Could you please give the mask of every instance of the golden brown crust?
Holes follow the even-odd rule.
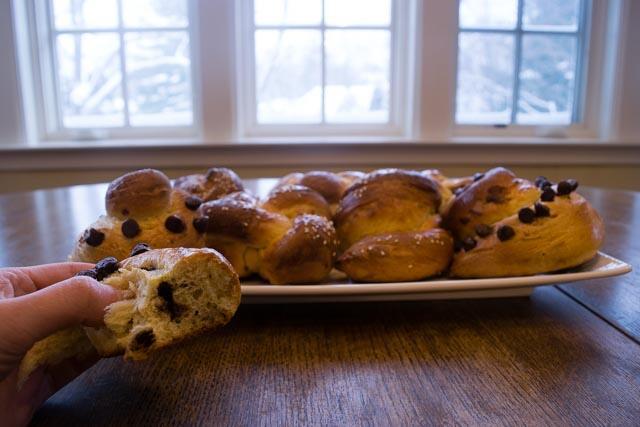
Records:
[[[331,270],[335,253],[335,232],[331,223],[324,217],[304,214],[295,216],[291,219],[281,213],[268,211],[251,200],[244,200],[236,194],[218,200],[204,203],[198,211],[209,218],[209,224],[206,235],[206,245],[218,250],[227,257],[242,278],[256,272],[273,284],[312,282],[324,279]]]
[[[468,186],[455,197],[444,219],[445,227],[452,231],[455,237],[461,240],[473,236],[478,225],[482,224],[489,225],[505,217],[515,214],[523,207],[531,205],[540,197],[540,190],[530,182],[516,177],[511,171],[500,167],[489,171],[480,179]]]
[[[443,174],[439,170],[435,169],[428,169],[423,171],[420,173],[424,174],[440,184],[442,190],[447,191],[453,195],[454,195],[468,186],[474,182],[474,176],[458,177],[448,177]]]
[[[226,195],[244,190],[243,184],[237,174],[231,170],[226,168],[211,168],[204,174],[196,174],[181,177],[175,180],[174,187],[182,190],[190,194],[198,197],[203,201],[215,200]]]
[[[264,247],[283,235],[290,226],[290,222],[285,216],[264,210],[247,200],[235,197],[226,197],[205,203],[199,208],[200,214],[208,217],[207,239],[208,243],[211,238],[233,240],[249,246]]]
[[[155,215],[158,210],[164,210],[169,203],[171,191],[171,184],[167,176],[158,170],[150,169],[142,169],[125,174],[111,182],[106,192],[105,205],[107,214],[122,219],[131,216],[141,218]]]
[[[169,202],[161,208],[156,209],[153,215],[137,216],[139,210],[134,210],[126,217],[102,216],[80,235],[69,259],[76,261],[95,262],[109,256],[113,256],[120,260],[128,257],[133,247],[139,243],[146,243],[154,248],[191,247],[196,248],[204,246],[204,236],[194,227],[193,220],[198,217],[197,212],[189,209],[185,205],[188,195],[180,191],[173,190],[169,195]],[[123,229],[124,223],[131,220],[135,221],[139,230],[133,237],[127,237]],[[103,235],[102,239],[99,244],[89,244],[87,240],[91,229]],[[166,223],[169,217],[183,224],[183,229],[173,227],[173,231],[169,230]],[[140,203],[135,203],[137,207],[145,206]],[[134,206],[133,203],[126,206]]]
[[[120,260],[128,257],[133,247],[139,243],[145,243],[155,248],[190,247],[196,248],[204,246],[204,219],[195,212],[202,200],[215,199],[242,189],[242,183],[234,172],[225,168],[210,168],[206,174],[185,176],[177,179],[173,189],[168,178],[161,171],[146,169],[132,172],[119,177],[110,184],[106,196],[107,215],[101,217],[80,235],[70,258],[77,261],[95,262],[108,256],[113,256]],[[196,220],[200,221],[199,228],[196,224]]]
[[[420,232],[401,232],[384,234],[366,237],[352,246],[339,257],[336,267],[343,271],[352,279],[358,281],[386,282],[391,281],[412,281],[435,276],[446,270],[453,254],[453,240],[445,230],[438,228]]]
[[[575,192],[567,196],[558,196],[551,202],[542,203],[549,209],[550,217],[537,217],[532,223],[524,223],[520,221],[517,214],[507,216],[493,224],[494,232],[485,238],[478,238],[476,247],[467,251],[463,250],[455,255],[451,270],[452,276],[468,278],[515,276],[529,275],[550,272],[579,265],[594,257],[604,238],[604,225],[598,214],[584,198]],[[513,237],[505,241],[500,240],[495,232],[505,225],[511,227],[514,232]]]
[[[363,172],[359,171],[343,171],[336,174],[343,180],[343,181],[346,185],[345,190],[357,181],[365,177],[367,175]]]
[[[453,250],[453,241],[446,231],[438,228],[440,220],[438,213],[443,186],[427,174],[395,169],[384,169],[373,172],[358,180],[345,192],[334,218],[342,252],[336,265],[353,280],[378,282],[418,280],[440,274],[449,266]]]
[[[334,221],[340,243],[341,250],[345,250],[358,241],[367,236],[395,232],[424,230],[438,226],[439,219],[437,215],[440,199],[438,184],[428,177],[417,172],[394,169],[385,169],[370,173],[364,178],[358,181],[347,190],[340,202]]]
[[[261,204],[262,208],[269,211],[281,213],[291,219],[303,214],[310,214],[322,216],[326,218],[331,218],[331,210],[329,205],[325,198],[318,192],[308,187],[299,185],[284,185],[274,189]]]
[[[325,171],[312,171],[305,173],[295,172],[287,175],[280,180],[276,186],[276,188],[287,185],[300,185],[308,187],[320,193],[330,205],[336,205],[347,189],[356,181],[364,176],[363,172],[355,171],[346,171],[338,173],[334,173]]]
[[[320,216],[307,214],[295,217],[293,224],[283,237],[265,249],[260,267],[260,274],[272,284],[290,284],[321,281],[327,277],[333,267],[333,262],[336,255],[337,245],[335,230],[327,219]]]

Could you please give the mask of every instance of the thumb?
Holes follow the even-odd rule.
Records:
[[[76,276],[29,294],[0,302],[5,308],[6,318],[13,324],[10,330],[17,346],[16,350],[26,350],[37,341],[61,329],[81,324],[92,326],[102,325],[106,306],[124,297],[123,292],[102,284],[87,276]]]

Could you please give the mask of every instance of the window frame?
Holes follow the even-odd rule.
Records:
[[[108,128],[109,134],[87,135],[74,135],[68,132],[50,133],[46,126],[42,100],[50,100],[44,93],[39,45],[42,36],[36,27],[36,3],[46,0],[12,0],[19,78],[19,96],[14,102],[22,107],[24,144],[30,147],[45,146],[50,142],[91,141],[87,145],[115,146],[171,144],[186,145],[256,143],[287,143],[328,141],[351,143],[380,143],[400,141],[430,144],[465,142],[490,143],[600,143],[615,142],[619,136],[618,113],[622,97],[621,82],[624,77],[624,59],[618,50],[628,37],[630,24],[625,14],[629,7],[629,2],[592,2],[586,28],[588,36],[584,48],[589,50],[584,64],[583,121],[565,128],[519,125],[498,128],[488,125],[456,125],[454,96],[456,91],[457,67],[458,2],[435,0],[406,0],[404,36],[407,42],[401,50],[407,65],[399,82],[406,94],[404,115],[395,134],[386,134],[380,131],[361,132],[357,129],[336,129],[332,132],[299,134],[291,131],[289,125],[282,134],[275,128],[271,134],[248,132],[241,116],[243,99],[242,78],[243,45],[238,34],[245,0],[189,1],[189,31],[191,52],[194,124],[190,129],[160,128],[137,128],[124,132]]]
[[[478,31],[474,29],[461,29],[458,20],[459,0],[456,2],[456,33],[455,37],[456,49],[453,90],[453,110],[451,114],[451,137],[456,138],[505,138],[516,137],[554,139],[587,139],[600,137],[599,117],[602,113],[597,106],[602,96],[599,79],[602,75],[603,40],[597,40],[598,35],[604,35],[606,26],[607,5],[591,0],[581,0],[578,27],[575,33],[577,42],[576,75],[572,116],[572,122],[568,124],[526,124],[510,123],[505,125],[499,124],[465,124],[456,122],[458,58],[458,37],[460,33]],[[487,32],[515,34],[516,56],[521,54],[518,50],[517,44],[521,43],[523,33],[532,33],[521,29],[521,19],[524,0],[518,0],[518,24],[514,30],[491,30]],[[518,69],[514,69],[514,91],[519,82]],[[518,111],[514,104],[512,114],[513,119]],[[514,66],[519,67],[519,59],[514,57]],[[552,31],[543,33],[556,34]]]
[[[391,0],[392,14],[389,26],[390,36],[390,65],[389,69],[390,87],[389,121],[385,123],[335,123],[303,124],[262,124],[257,122],[257,100],[255,90],[255,30],[268,26],[256,27],[254,19],[254,0],[240,0],[235,3],[237,52],[236,71],[236,132],[242,138],[281,137],[364,136],[402,137],[410,135],[410,120],[413,102],[409,83],[412,72],[411,61],[413,41],[412,32],[415,0]],[[335,28],[324,24],[324,17],[319,25],[306,25],[298,27],[323,32]],[[290,27],[287,25],[267,27],[275,29]],[[324,68],[324,40],[322,43]],[[408,49],[401,48],[406,45]]]
[[[58,30],[54,28],[54,20],[51,0],[31,0],[26,3],[26,17],[30,42],[30,54],[31,64],[30,71],[35,97],[44,101],[35,104],[35,117],[31,124],[36,130],[39,141],[81,141],[155,138],[160,135],[164,138],[196,137],[202,124],[200,89],[201,85],[199,68],[198,47],[198,25],[196,17],[196,0],[186,0],[188,22],[186,28],[163,27],[153,28],[122,28],[122,4],[124,0],[116,0],[119,8],[118,18],[119,22],[118,27],[111,29],[100,29]],[[124,73],[125,63],[121,61],[124,55],[124,35],[129,32],[138,32],[169,31],[184,31],[189,38],[189,49],[191,64],[190,72],[192,96],[192,123],[188,125],[160,126],[131,126],[127,119],[128,111],[126,104],[123,110],[126,125],[111,127],[69,128],[63,126],[59,90],[59,80],[55,37],[61,33],[111,33],[117,35],[119,42],[120,70]],[[127,96],[127,74],[123,74],[123,101]]]

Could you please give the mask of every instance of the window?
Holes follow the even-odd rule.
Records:
[[[516,137],[531,138],[601,138],[616,95],[620,59],[616,53],[617,42],[626,36],[616,29],[624,8],[616,2],[597,2],[590,0],[277,0],[13,0],[22,97],[30,140],[43,140],[165,138],[177,142],[193,136],[209,143],[294,137],[332,137],[364,141],[404,140],[438,142],[472,138]]]
[[[459,8],[458,62],[456,105],[455,121],[459,124],[474,124],[567,125],[581,120],[580,115],[583,67],[583,56],[585,40],[586,0],[461,0]]]
[[[49,100],[43,110],[48,126],[47,133],[83,134],[77,130],[116,129],[132,129],[154,127],[187,127],[193,124],[192,76],[190,46],[188,5],[186,0],[43,0],[35,3],[41,38],[47,48],[40,50],[41,76],[43,80],[43,99]]]
[[[241,115],[245,121],[244,125],[257,133],[263,133],[271,126],[281,133],[285,128],[304,133],[305,128],[316,134],[339,127],[342,132],[350,128],[360,133],[397,130],[406,102],[405,94],[399,84],[399,73],[406,69],[404,57],[398,53],[397,45],[406,34],[399,29],[404,15],[400,10],[407,1],[376,0],[252,0],[243,12],[245,20],[240,36],[244,38],[245,55],[240,76],[245,102]]]

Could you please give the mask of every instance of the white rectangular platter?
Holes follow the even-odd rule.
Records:
[[[242,303],[304,303],[327,302],[380,301],[407,301],[416,300],[521,297],[530,295],[536,286],[549,285],[622,275],[631,271],[631,265],[600,252],[594,259],[576,268],[558,273],[530,276],[477,279],[451,280],[442,278],[416,282],[380,283],[353,283],[340,272],[334,271],[326,283],[303,285],[286,285],[276,286],[253,280],[242,282]]]

